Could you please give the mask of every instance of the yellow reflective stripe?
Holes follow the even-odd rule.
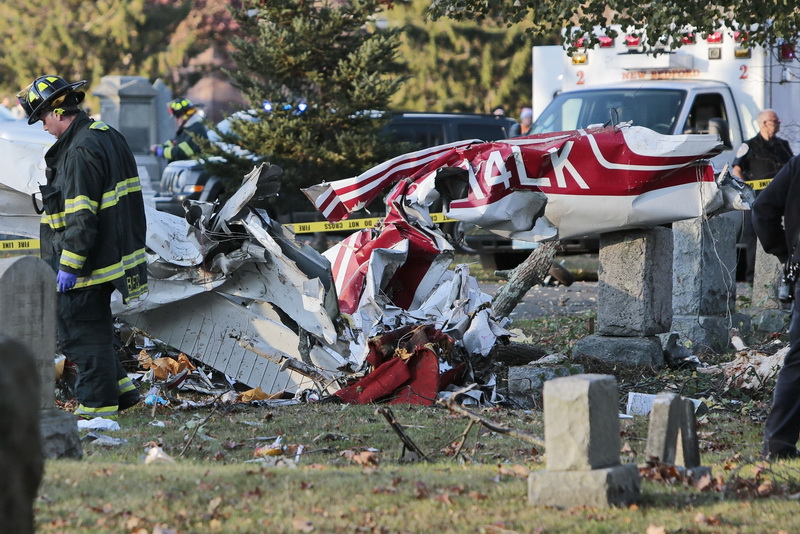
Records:
[[[121,261],[109,266],[94,271],[88,276],[78,278],[75,288],[86,287],[103,283],[117,279],[125,275],[126,270],[130,269],[147,261],[147,257],[144,248],[142,248],[129,255],[123,257]]]
[[[60,259],[60,264],[65,265],[71,267],[75,269],[81,269],[86,260],[86,257],[71,252],[67,250],[63,250]]]
[[[126,377],[119,380],[118,383],[120,394],[123,394],[136,389],[134,383],[127,377]]]
[[[101,198],[100,210],[106,209],[117,204],[121,198],[128,194],[141,191],[141,187],[138,176],[119,182],[116,186],[114,190],[104,193],[102,199]]]
[[[139,297],[148,291],[148,289],[147,284],[144,284],[140,285],[136,288],[132,290],[129,290],[129,293],[128,298],[131,299]]]
[[[92,200],[88,197],[84,195],[81,195],[72,199],[65,199],[65,213],[70,214],[85,209],[90,211],[91,213],[96,214],[98,206],[98,203]]]
[[[41,220],[43,224],[46,224],[55,230],[65,227],[65,214],[62,212],[55,214],[50,214],[44,213]]]
[[[89,128],[92,129],[98,130],[105,131],[109,129],[108,125],[101,121],[94,121],[90,126]]]
[[[118,405],[108,406],[95,408],[91,407],[87,407],[81,404],[79,404],[74,413],[79,416],[96,417],[101,417],[114,420],[118,418]]]
[[[187,156],[191,156],[194,155],[194,151],[191,147],[188,142],[181,142],[178,146],[178,148],[182,149]]]
[[[173,148],[170,144],[170,146],[165,146],[163,151],[163,155],[165,159],[169,159],[168,160],[172,158],[172,152]]]

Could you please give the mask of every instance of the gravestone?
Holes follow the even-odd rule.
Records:
[[[710,218],[700,217],[673,223],[672,227],[674,239],[673,310],[674,314],[670,331],[678,333],[682,339],[691,341],[693,353],[724,351],[728,347],[730,328],[737,328],[744,336],[750,331],[750,317],[736,312],[736,261],[735,230],[729,218],[715,216]]]
[[[660,368],[664,363],[662,345],[657,335],[668,331],[672,321],[672,232],[669,228],[657,227],[648,229],[616,232],[600,235],[597,333],[577,341],[573,349],[573,359],[599,369],[611,369],[619,366],[633,368],[641,367]]]
[[[546,470],[530,472],[528,483],[528,500],[530,504],[569,507],[582,505],[600,507],[627,505],[638,500],[640,483],[638,467],[634,464],[620,464],[620,447],[617,385],[614,376],[583,374],[546,381],[544,387],[544,411]]]
[[[752,292],[751,307],[743,310],[751,319],[751,344],[755,341],[759,341],[774,333],[783,331],[787,328],[790,318],[791,304],[781,303],[778,299],[778,290],[783,274],[783,265],[775,256],[765,253],[759,241],[757,248]]]
[[[645,451],[648,458],[667,464],[673,464],[684,468],[686,476],[696,480],[705,475],[711,476],[711,468],[700,465],[700,456],[698,439],[696,430],[695,407],[693,402],[674,393],[664,392],[656,396],[651,409],[647,443]]]
[[[3,481],[0,487],[0,531],[26,534],[34,532],[34,520],[33,505],[44,468],[39,422],[39,379],[36,370],[36,363],[28,348],[16,340],[3,336],[0,341],[0,404],[3,408],[3,415],[0,419],[0,471]]]
[[[55,273],[44,261],[33,256],[23,256],[15,258],[0,259],[0,323],[4,328],[4,332],[11,335],[33,355],[35,362],[35,372],[39,382],[39,403],[43,453],[46,458],[82,457],[76,417],[55,407],[55,376],[54,361],[56,341],[56,298]]]

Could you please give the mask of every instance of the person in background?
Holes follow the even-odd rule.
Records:
[[[99,417],[115,419],[119,411],[139,403],[139,393],[125,372],[114,349],[114,328],[110,301],[114,290],[120,291],[124,303],[147,292],[147,258],[145,250],[146,224],[144,203],[135,159],[123,136],[108,125],[90,118],[79,106],[86,96],[80,89],[86,82],[69,83],[54,74],[38,77],[16,96],[32,125],[41,120],[44,130],[57,139],[45,154],[46,184],[40,186],[41,198],[40,255],[54,269],[54,281],[57,292],[57,333],[60,349],[70,361],[78,365],[77,401],[76,415],[89,419]]]
[[[526,107],[521,109],[519,122],[511,127],[509,137],[516,137],[529,135],[532,124],[532,108]]]
[[[757,121],[759,132],[756,136],[744,142],[739,148],[733,163],[732,173],[740,179],[747,182],[755,191],[757,196],[784,165],[789,161],[793,154],[788,142],[776,136],[780,128],[781,122],[773,109],[765,109],[758,114]],[[756,234],[753,228],[751,211],[744,211],[742,234],[746,257],[746,280],[749,284],[753,283],[757,242]]]
[[[504,107],[500,106],[498,106],[493,110],[492,114],[497,117],[500,118],[505,118],[506,116],[506,112]]]
[[[187,98],[179,98],[169,102],[167,106],[170,113],[175,120],[177,128],[175,138],[160,144],[155,144],[150,147],[151,152],[158,157],[163,157],[169,162],[196,158],[200,150],[195,138],[207,138],[207,129],[203,123],[204,115]]]
[[[800,249],[797,245],[800,238],[800,156],[795,156],[777,172],[774,178],[756,199],[752,207],[752,221],[755,232],[765,252],[776,256],[788,268],[786,272],[796,272],[800,261]],[[795,283],[793,290],[793,308],[789,326],[790,349],[779,372],[773,396],[772,408],[765,424],[763,452],[768,458],[795,458],[799,456],[796,446],[800,433],[800,340],[800,314],[797,309],[800,296],[800,283]]]

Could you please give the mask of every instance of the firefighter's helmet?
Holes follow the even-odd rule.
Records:
[[[171,115],[172,115],[176,118],[180,118],[189,111],[194,109],[194,106],[190,100],[185,98],[178,98],[171,101],[167,104],[168,109]]]
[[[33,124],[39,120],[41,113],[47,110],[60,111],[64,110],[58,107],[64,104],[75,107],[85,99],[85,92],[76,90],[86,84],[85,80],[68,84],[63,78],[53,75],[46,75],[37,78],[27,87],[17,94],[18,101],[28,116],[28,124]]]

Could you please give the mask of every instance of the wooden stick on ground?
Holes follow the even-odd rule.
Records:
[[[452,394],[447,400],[439,399],[436,403],[448,408],[451,411],[465,416],[491,430],[498,433],[510,436],[531,444],[543,450],[545,447],[544,441],[538,437],[516,429],[507,427],[491,421],[469,410],[456,402],[457,396],[470,388],[466,388]]]
[[[404,431],[401,424],[396,419],[391,409],[387,407],[381,407],[376,410],[376,412],[384,416],[384,417],[403,443],[404,447],[417,455],[417,457],[426,461],[431,461],[418,447]]]
[[[461,436],[461,439],[457,448],[454,454],[454,459],[458,458],[465,443],[469,433],[473,427],[477,422],[471,419],[470,419],[468,424]]]

